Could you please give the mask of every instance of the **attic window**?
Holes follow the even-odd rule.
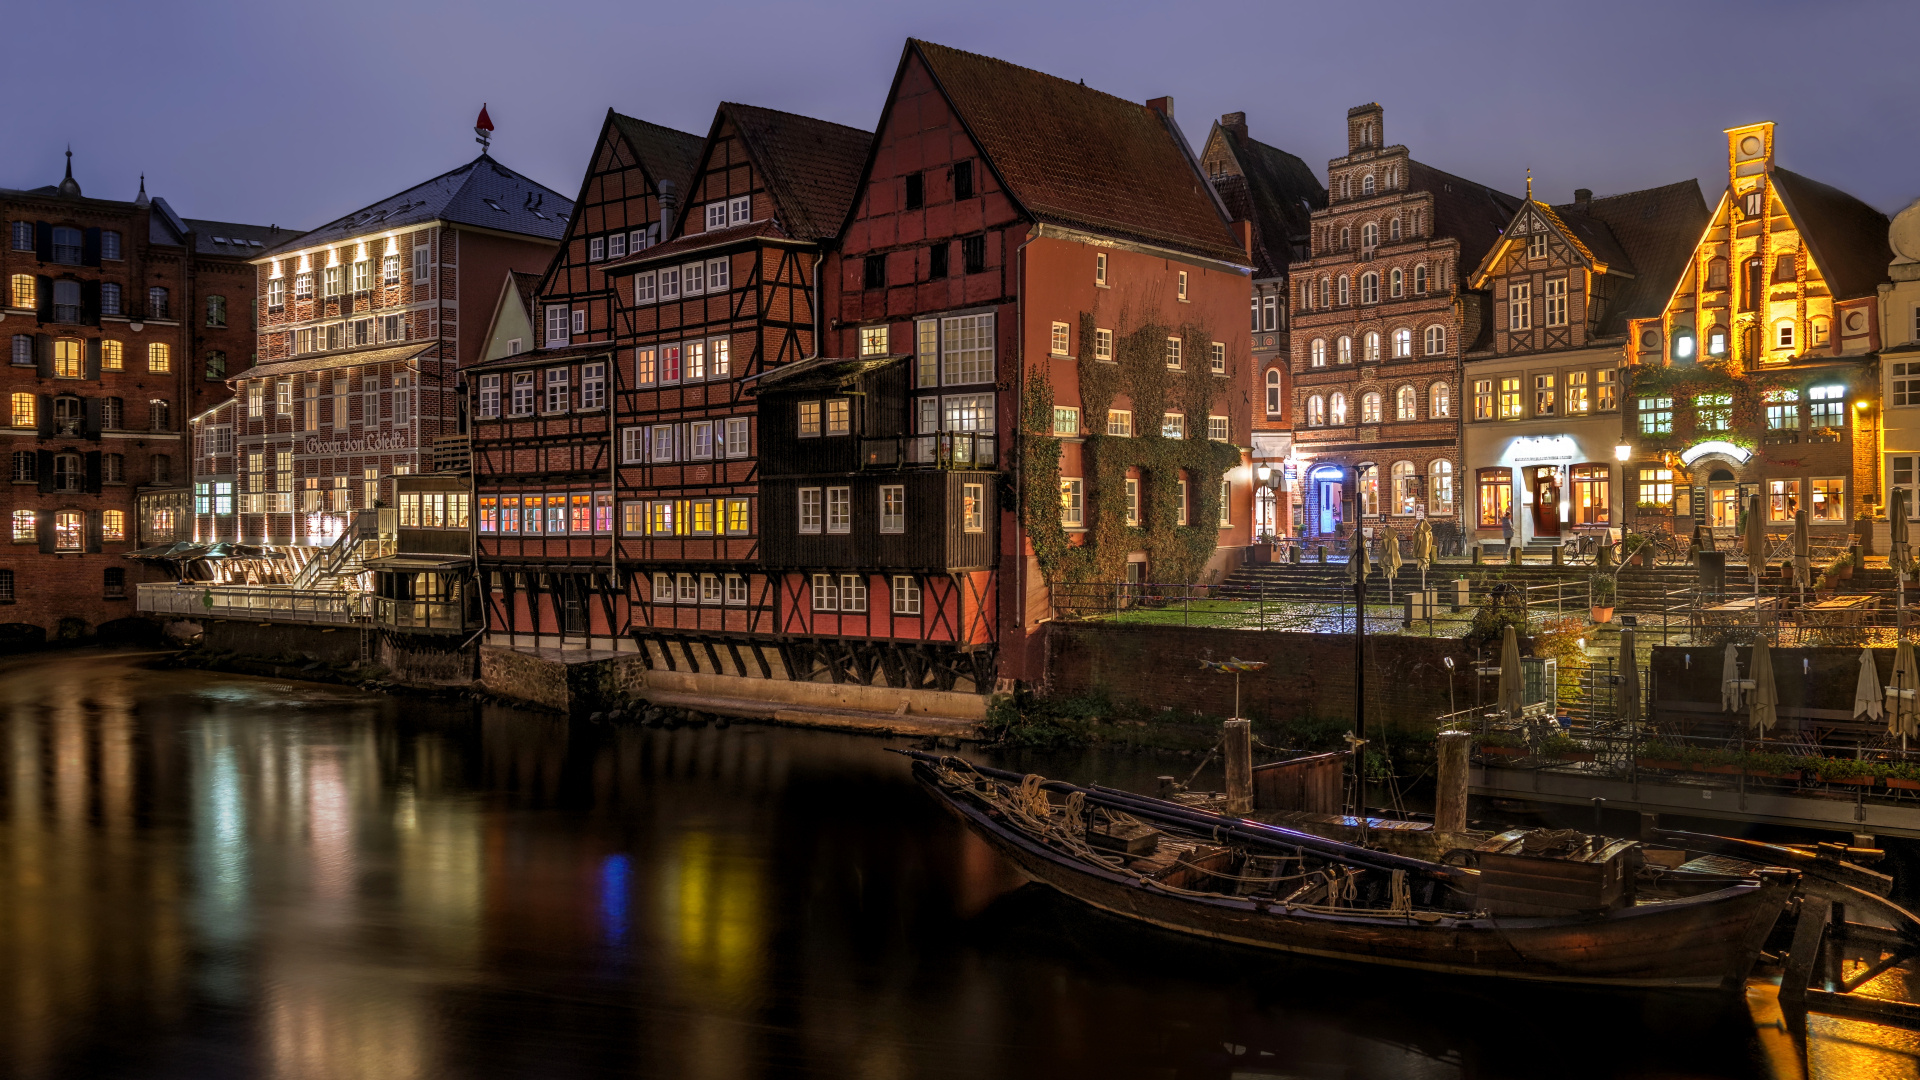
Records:
[[[500,204],[491,198],[483,198],[483,202],[496,211],[505,213],[506,212]]]
[[[212,239],[215,244],[224,244],[228,243],[228,239],[221,236],[214,236]]]

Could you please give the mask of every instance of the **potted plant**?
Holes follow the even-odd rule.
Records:
[[[1594,573],[1589,579],[1590,599],[1590,615],[1593,622],[1598,624],[1611,622],[1617,595],[1617,587],[1615,579],[1611,573]]]
[[[1851,551],[1842,553],[1836,557],[1835,564],[1840,570],[1839,576],[1843,581],[1852,578],[1855,565]]]

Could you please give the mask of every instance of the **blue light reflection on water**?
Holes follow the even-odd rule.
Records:
[[[610,947],[623,947],[628,939],[631,878],[631,864],[627,855],[615,854],[603,858],[600,869],[599,900],[600,920],[605,943]]]

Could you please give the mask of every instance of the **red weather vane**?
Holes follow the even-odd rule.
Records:
[[[494,125],[490,119],[485,102],[477,118],[474,128],[477,137],[475,141],[483,145],[483,152],[490,147],[491,134],[494,130]]]

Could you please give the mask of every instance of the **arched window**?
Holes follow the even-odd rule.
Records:
[[[1326,403],[1322,395],[1311,395],[1307,400],[1308,426],[1318,427],[1326,425]]]
[[[1329,277],[1324,275],[1319,280],[1319,291],[1316,306],[1321,307],[1329,306],[1331,302],[1331,286]]]
[[[36,451],[27,450],[23,451],[15,451],[12,456],[11,466],[11,481],[18,483],[30,483],[38,481],[38,459]]]
[[[1351,303],[1350,280],[1348,276],[1343,274],[1338,279],[1338,303],[1346,305]]]
[[[1453,472],[1451,462],[1443,459],[1433,461],[1430,467],[1430,477],[1428,510],[1429,514],[1451,514],[1453,499]]]
[[[1389,285],[1390,296],[1397,298],[1404,296],[1404,275],[1401,269],[1395,268],[1390,272]]]
[[[1348,414],[1347,405],[1347,400],[1344,394],[1340,392],[1336,392],[1331,395],[1330,408],[1330,423],[1334,425],[1343,425],[1347,423]]]
[[[170,417],[170,403],[163,399],[151,399],[149,405],[150,431],[163,432],[171,430]]]
[[[1433,418],[1448,418],[1451,414],[1449,384],[1443,381],[1437,381],[1430,386],[1429,396],[1430,400],[1429,415]]]
[[[1351,337],[1342,334],[1337,341],[1337,361],[1341,364],[1350,364],[1353,360],[1353,350]]]
[[[1364,361],[1369,362],[1378,362],[1381,358],[1381,342],[1380,335],[1375,331],[1369,331],[1364,336]]]
[[[1392,502],[1392,513],[1401,516],[1411,516],[1415,513],[1424,487],[1412,461],[1403,460],[1392,464],[1390,471]]]
[[[1266,386],[1266,411],[1271,416],[1276,416],[1282,413],[1282,380],[1279,368],[1273,367],[1267,371],[1265,382]]]
[[[1362,250],[1372,251],[1378,244],[1379,235],[1378,224],[1369,221],[1362,226]]]
[[[1301,286],[1300,305],[1302,309],[1310,310],[1314,308],[1313,297],[1313,281],[1304,281]]]
[[[1399,187],[1399,182],[1397,166],[1393,167],[1389,167],[1386,171],[1385,188],[1390,190]]]
[[[1417,395],[1412,385],[1404,385],[1396,393],[1396,402],[1395,419],[1402,421],[1409,421],[1417,419]]]
[[[1350,198],[1351,194],[1350,185],[1350,178],[1347,176],[1342,176],[1339,181],[1340,195],[1342,199]]]
[[[1443,326],[1435,325],[1427,328],[1425,332],[1425,354],[1431,356],[1444,355],[1446,348],[1446,332]]]
[[[1373,174],[1370,172],[1363,177],[1362,184],[1362,192],[1363,196],[1369,196],[1374,194],[1376,190],[1376,181]]]
[[[1402,237],[1402,231],[1401,220],[1397,215],[1390,220],[1389,229],[1389,240],[1398,242]]]
[[[1314,338],[1310,345],[1310,366],[1317,368],[1326,366],[1326,343],[1324,339]]]
[[[1361,422],[1376,424],[1381,422],[1382,414],[1382,399],[1380,394],[1376,392],[1367,392],[1361,396]]]
[[[1427,290],[1427,269],[1423,263],[1415,266],[1413,274],[1413,286],[1415,294],[1424,294]]]
[[[1413,356],[1411,330],[1406,328],[1400,328],[1393,331],[1392,336],[1392,355],[1396,358],[1409,358]]]
[[[1343,225],[1340,232],[1340,249],[1345,250],[1351,249],[1352,241],[1351,227]]]
[[[1362,275],[1360,284],[1361,294],[1361,302],[1365,304],[1373,304],[1379,302],[1379,279],[1378,274],[1370,271]]]
[[[1796,343],[1796,330],[1795,323],[1791,320],[1781,320],[1775,324],[1774,347],[1781,350],[1792,350]]]
[[[1380,510],[1379,501],[1379,476],[1377,466],[1372,463],[1362,463],[1354,466],[1355,487],[1360,513],[1365,516],[1377,516]]]
[[[1747,259],[1743,266],[1743,287],[1741,291],[1740,310],[1745,311],[1757,310],[1759,301],[1764,291],[1764,262],[1758,257]]]
[[[148,289],[148,309],[145,314],[147,318],[160,319],[168,318],[170,291],[164,287],[155,286]]]

